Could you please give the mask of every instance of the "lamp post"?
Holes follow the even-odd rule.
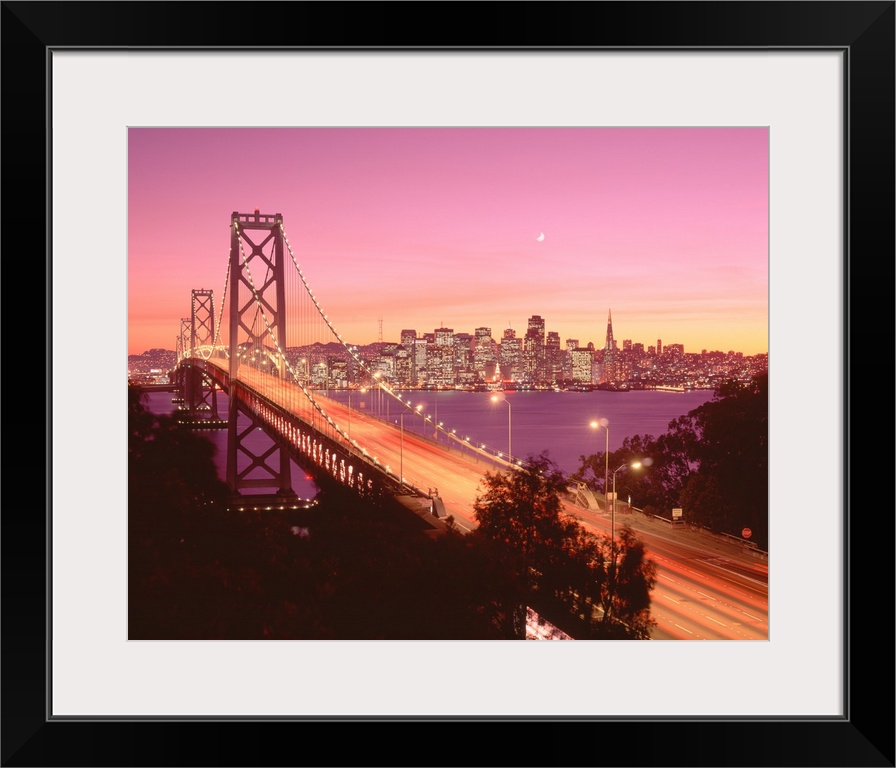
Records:
[[[434,428],[433,436],[436,441],[438,441],[438,399],[439,389],[437,386],[435,396],[435,410],[433,422]]]
[[[630,464],[625,462],[612,472],[613,482],[613,506],[611,522],[611,570],[609,576],[611,593],[615,594],[615,584],[617,565],[615,530],[616,498],[616,474],[621,470],[628,467],[634,469],[640,468],[643,464],[639,461],[635,461]]]
[[[382,418],[382,387],[380,382],[381,372],[374,372],[373,377],[377,391],[377,399],[378,397],[376,412],[377,417]]]
[[[496,395],[491,397],[492,402],[503,402],[507,404],[508,408],[508,462],[512,463],[512,433],[511,429],[512,425],[511,412],[511,405],[505,397],[499,398]]]
[[[615,572],[615,527],[616,505],[616,474],[621,470],[625,468],[638,469],[643,465],[640,461],[635,461],[630,464],[625,462],[612,472],[613,484],[613,503],[611,523],[612,555],[613,553],[613,567]]]
[[[400,484],[402,491],[404,488],[403,461],[403,437],[404,433],[403,420],[404,415],[406,415],[406,411],[403,410],[400,414]],[[418,414],[422,406],[418,406],[414,409]]]
[[[405,414],[404,411],[400,414],[400,487],[402,491],[404,488],[403,463],[403,436],[404,432],[403,423],[403,418]]]
[[[352,400],[352,391],[349,387],[348,392],[348,438],[351,439],[351,422]]]
[[[609,437],[608,420],[604,418],[599,420],[593,421],[590,424],[591,427],[596,429],[602,427],[604,428],[606,435],[605,458],[605,481],[604,485],[605,501],[605,509],[609,512],[609,498],[608,494],[609,488],[609,473],[608,469],[609,453]]]

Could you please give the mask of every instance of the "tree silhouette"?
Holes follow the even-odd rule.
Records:
[[[527,604],[575,637],[601,639],[617,638],[648,639],[653,622],[649,616],[650,593],[656,582],[655,564],[646,558],[643,544],[626,528],[614,547],[609,537],[593,535],[563,511],[560,495],[566,491],[567,482],[544,453],[527,461],[522,469],[503,473],[487,473],[483,483],[483,491],[473,506],[479,527],[470,536],[477,541],[485,541],[502,563],[517,579]]]
[[[135,388],[129,389],[129,526],[129,639],[303,639],[330,640],[515,639],[525,637],[525,618],[515,607],[523,603],[517,583],[506,573],[494,551],[453,530],[433,540],[416,514],[388,505],[384,497],[364,498],[330,485],[319,496],[319,506],[305,512],[300,526],[280,513],[231,510],[229,489],[217,478],[211,442],[171,418],[152,414],[142,404]]]

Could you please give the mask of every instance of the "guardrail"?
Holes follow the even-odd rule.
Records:
[[[718,535],[728,540],[742,545],[747,548],[758,550],[758,546],[756,543],[735,535],[726,533],[719,533]]]
[[[684,525],[685,521],[679,518],[670,518],[664,517],[660,515],[655,514],[652,516],[656,519],[671,525]],[[637,511],[642,511],[641,509]]]

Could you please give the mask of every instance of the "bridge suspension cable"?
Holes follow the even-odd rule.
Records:
[[[389,385],[379,371],[373,370],[360,355],[357,348],[348,343],[325,312],[304,274],[280,217],[260,215],[257,209],[254,215],[235,214],[232,220],[233,235],[223,295],[233,292],[231,303],[239,302],[230,315],[229,348],[232,372],[251,385],[276,388],[278,402],[324,434],[343,443],[351,453],[384,469],[374,455],[351,438],[351,415],[346,426],[336,422],[325,402],[315,396],[315,389],[322,389],[328,398],[333,372],[340,366],[347,366],[342,378],[348,383],[360,373],[369,379],[371,389],[377,389],[399,405],[400,411],[421,415],[421,428],[428,425],[456,445],[513,466],[512,458],[445,427],[418,411]],[[263,231],[263,239],[253,242],[240,224],[244,220],[250,229]],[[219,318],[212,348],[204,359],[208,360],[217,348],[223,324]],[[234,281],[245,284],[251,295],[243,301]],[[283,270],[283,244],[292,263],[292,270]],[[334,339],[349,359],[326,348]],[[220,304],[222,319],[226,300]],[[263,269],[251,268],[262,261]],[[244,243],[252,247],[248,254]]]
[[[265,303],[261,297],[254,278],[240,238],[240,248],[241,262],[254,298],[256,310],[256,319],[260,318],[263,322],[267,333],[275,347],[277,354],[289,373],[292,382],[296,384],[314,409],[329,426],[345,441],[348,446],[352,446],[351,438],[330,416],[316,399],[311,391],[297,374],[287,355],[287,351],[278,338],[265,310]],[[288,404],[294,413],[299,410],[296,403],[290,400]],[[267,272],[265,283],[270,277],[270,267]],[[238,229],[238,223],[234,221],[234,226]]]
[[[365,373],[372,383],[401,406],[405,412],[413,412],[414,408],[401,397],[395,393],[393,389],[385,384],[375,371],[371,370],[353,347],[346,342],[324,311],[309,284],[299,264],[281,220],[279,227],[288,252],[296,272],[306,293],[312,300],[314,309],[331,333],[350,356],[359,369]],[[504,461],[504,454],[500,450],[487,448],[485,444],[472,441],[470,437],[462,438],[456,435],[454,430],[445,429],[436,422],[431,422],[434,430],[443,434],[450,440],[469,450],[480,450]],[[512,457],[508,456],[506,461],[509,466],[515,466]]]
[[[311,299],[318,315],[332,334],[350,356],[359,369],[365,373],[372,382],[376,382],[376,386],[404,407],[410,410],[402,399],[376,375],[376,372],[370,369],[352,346],[347,343],[328,317],[324,312],[318,300],[310,286],[300,266],[281,222],[280,227],[286,247],[296,271],[307,294]]]

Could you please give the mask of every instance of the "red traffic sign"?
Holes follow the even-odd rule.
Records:
[[[742,530],[742,534],[743,538],[748,539],[751,537],[752,533],[751,529],[748,527],[744,527]]]

